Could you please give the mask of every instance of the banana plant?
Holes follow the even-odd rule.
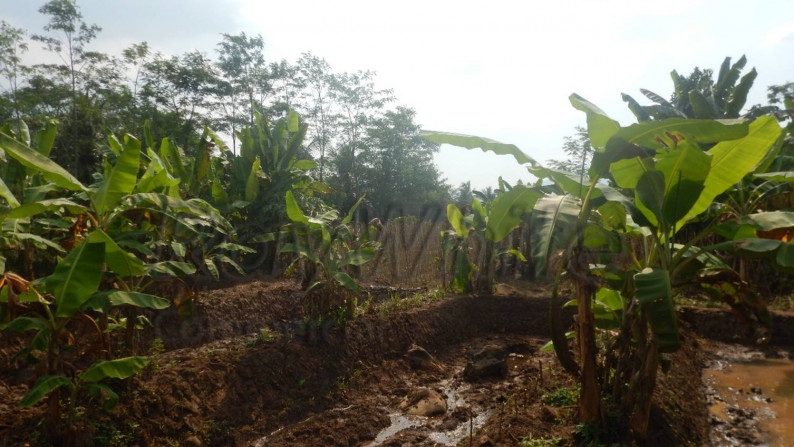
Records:
[[[751,123],[713,120],[685,120],[676,118],[621,127],[599,109],[577,95],[571,95],[572,105],[587,114],[591,139],[595,137],[597,150],[589,173],[591,178],[587,194],[583,199],[577,234],[577,250],[582,253],[584,219],[591,216],[599,202],[594,195],[599,178],[608,178],[633,197],[633,207],[627,208],[628,216],[638,228],[623,232],[627,237],[641,243],[641,247],[625,250],[623,259],[630,261],[608,272],[613,276],[603,287],[619,292],[624,304],[619,334],[609,352],[617,353],[614,377],[610,378],[612,393],[630,418],[632,431],[640,438],[645,436],[657,369],[664,353],[676,351],[680,344],[672,302],[676,286],[684,282],[684,266],[707,255],[706,250],[696,247],[697,242],[714,231],[710,225],[687,241],[677,241],[676,236],[688,222],[703,217],[715,199],[754,170],[776,146],[782,131],[772,117],[762,117]],[[583,305],[589,307],[598,283],[582,267],[572,275],[578,275],[580,319]],[[580,320],[580,351],[593,353],[585,344],[593,345],[592,324],[585,333]],[[589,399],[587,408],[580,407],[580,415],[595,417],[600,411],[600,400]],[[598,397],[597,383],[588,393]],[[591,379],[595,374],[595,364],[588,368]],[[700,144],[712,146],[704,151]],[[649,328],[651,337],[645,336]]]
[[[503,256],[509,254],[524,262],[527,260],[519,250],[509,249],[495,253],[497,244],[513,231],[522,221],[522,217],[531,211],[535,203],[543,195],[538,190],[521,185],[517,185],[500,193],[492,200],[474,198],[471,206],[472,212],[465,216],[456,205],[450,203],[447,207],[447,219],[453,229],[442,233],[442,252],[449,261],[452,271],[451,288],[458,292],[468,292],[473,290],[480,295],[486,295],[492,292],[493,274],[493,265],[495,257]],[[470,261],[468,255],[471,236],[476,235],[481,242],[480,258],[476,264]]]
[[[308,126],[301,123],[296,112],[290,111],[286,117],[271,123],[259,112],[255,112],[254,126],[241,129],[236,135],[241,143],[239,155],[232,152],[226,145],[215,140],[221,155],[210,164],[210,171],[214,172],[211,190],[212,200],[219,208],[238,213],[243,221],[282,222],[286,219],[283,198],[286,191],[297,190],[312,190],[315,186],[322,189],[322,185],[317,185],[307,172],[317,167],[316,161],[301,158],[302,145]]]
[[[86,187],[40,153],[20,141],[0,132],[0,149],[61,189],[55,192],[56,197],[37,193],[41,188],[26,188],[25,202],[0,214],[0,223],[5,227],[33,219],[64,223],[67,230],[57,244],[69,251],[85,242],[100,243],[105,248],[104,261],[112,275],[106,280],[120,290],[130,292],[144,291],[160,276],[180,276],[195,272],[195,266],[183,261],[174,253],[162,250],[162,244],[178,247],[181,243],[174,239],[191,240],[206,232],[230,232],[231,226],[212,206],[200,199],[181,199],[174,176],[169,175],[165,167],[170,148],[166,139],[157,155],[151,147],[147,148],[148,164],[139,141],[128,135],[121,141],[111,134],[108,138],[108,156],[103,174],[95,184]],[[135,351],[134,337],[137,315],[134,307],[113,308],[102,321],[103,330],[110,327],[111,320],[123,319],[126,312],[127,349]]]
[[[292,223],[283,226],[279,234],[271,234],[262,240],[272,241],[278,238],[283,244],[280,249],[280,253],[293,253],[297,256],[287,269],[287,274],[301,267],[303,277],[301,285],[308,297],[330,298],[331,304],[315,306],[320,314],[330,311],[339,306],[352,306],[356,296],[362,292],[354,273],[357,268],[374,259],[381,246],[374,238],[377,229],[371,225],[357,234],[351,224],[355,211],[362,201],[363,197],[341,219],[336,210],[328,210],[316,216],[305,215],[292,192],[288,190],[285,194],[286,211]],[[333,303],[332,295],[346,289],[353,297],[343,293],[342,303]]]
[[[782,131],[772,117],[762,117],[753,122],[674,118],[622,127],[597,107],[577,95],[571,95],[572,106],[586,113],[590,140],[596,151],[586,179],[532,165],[529,172],[554,182],[565,195],[553,195],[537,201],[533,211],[533,259],[540,262],[538,270],[544,269],[550,256],[563,252],[564,256],[558,271],[564,269],[577,285],[579,365],[575,368],[581,380],[579,415],[582,422],[599,422],[603,413],[599,383],[595,332],[597,326],[619,328],[618,336],[609,343],[607,354],[615,372],[604,381],[630,419],[632,430],[641,439],[646,433],[651,399],[658,366],[664,363],[663,353],[675,351],[680,344],[672,301],[677,286],[691,279],[693,265],[708,263],[717,247],[698,247],[697,243],[715,230],[708,222],[717,222],[716,215],[706,213],[714,201],[764,162],[776,150]],[[688,240],[676,239],[687,222],[706,219],[705,229]],[[610,188],[602,179],[614,182],[620,189]]]
[[[44,178],[33,166],[40,162],[49,162],[48,156],[53,144],[57,127],[53,121],[48,121],[43,128],[32,136],[24,121],[20,121],[15,125],[8,124],[0,128],[0,197],[0,213],[5,213],[36,197],[42,199],[58,192],[61,187]],[[66,252],[56,241],[58,237],[68,230],[68,225],[57,219],[24,219],[4,219],[0,233],[0,272],[5,271],[7,262],[9,269],[17,271],[31,273],[34,268],[34,261],[40,263],[52,261],[56,254],[62,254]],[[18,148],[18,146],[28,146],[39,155]],[[2,149],[2,144],[14,146],[7,152]],[[65,172],[60,173],[69,176]]]
[[[696,69],[690,77],[681,76],[674,69],[670,74],[675,88],[670,101],[651,91],[640,88],[642,94],[657,104],[647,106],[640,105],[631,95],[622,94],[623,99],[639,122],[671,118],[695,118],[699,119],[738,118],[746,102],[748,93],[758,74],[754,68],[743,76],[740,75],[747,62],[746,56],[742,56],[731,65],[731,57],[726,57],[721,65],[716,81],[712,79],[712,71]]]
[[[44,372],[20,402],[20,406],[33,406],[48,396],[48,426],[52,429],[51,436],[61,436],[61,402],[66,402],[69,410],[67,429],[72,425],[79,392],[83,390],[98,398],[106,408],[112,408],[119,397],[108,385],[101,383],[106,378],[124,379],[134,374],[146,365],[147,359],[143,357],[129,357],[112,360],[100,359],[107,354],[101,329],[93,316],[122,305],[141,308],[162,309],[170,305],[168,300],[148,294],[120,290],[100,291],[99,286],[103,279],[114,273],[105,270],[108,260],[106,243],[86,241],[73,248],[57,265],[53,274],[31,282],[7,274],[0,283],[0,299],[9,302],[12,296],[21,315],[0,326],[0,330],[33,333],[30,343],[23,351],[29,358],[42,360]],[[86,367],[85,362],[93,358],[98,360]],[[60,393],[62,389],[70,390],[69,394]]]

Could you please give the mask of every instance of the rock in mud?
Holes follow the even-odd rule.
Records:
[[[444,368],[432,355],[423,348],[414,344],[409,349],[406,354],[407,360],[412,369],[439,372],[443,372]]]
[[[473,358],[467,365],[464,370],[464,379],[471,382],[489,378],[506,378],[508,369],[507,362],[508,351],[505,347],[497,345],[486,345],[481,350],[474,354]]]
[[[433,390],[425,388],[420,388],[410,393],[403,401],[400,408],[408,414],[422,416],[433,416],[446,413],[447,409],[447,404],[445,398],[439,393]]]

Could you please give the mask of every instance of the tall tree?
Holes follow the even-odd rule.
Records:
[[[71,108],[75,108],[76,99],[79,77],[86,62],[90,59],[91,55],[84,47],[94,39],[102,29],[96,24],[88,25],[83,21],[83,17],[76,2],[71,0],[52,0],[40,8],[39,12],[49,17],[49,22],[43,29],[52,35],[33,35],[32,39],[43,43],[46,49],[58,54],[68,69],[70,79],[73,104]]]
[[[305,110],[306,108],[301,101],[300,97],[300,91],[303,87],[303,83],[299,73],[299,66],[288,63],[285,59],[280,61],[271,63],[268,71],[270,84],[273,94],[271,103],[264,109],[267,115],[275,118],[286,116],[289,110]]]
[[[229,100],[225,102],[226,118],[232,134],[233,148],[236,152],[236,140],[235,131],[241,125],[241,121],[236,114],[239,109],[244,114],[246,126],[254,126],[255,109],[262,108],[270,90],[267,69],[264,56],[264,41],[261,35],[249,37],[243,32],[238,35],[222,34],[223,38],[217,46],[219,59],[217,64],[224,78],[224,95]]]
[[[92,118],[98,115],[87,109],[80,110],[80,106],[90,106],[83,101],[82,105],[79,92],[86,77],[85,73],[86,67],[101,62],[102,55],[87,50],[86,46],[95,39],[101,29],[98,25],[85,23],[77,3],[71,0],[52,0],[40,8],[39,12],[50,18],[44,28],[46,35],[33,35],[32,39],[44,44],[45,49],[58,55],[62,64],[47,65],[40,67],[54,78],[64,75],[67,79],[70,92],[69,114],[64,131],[54,147],[53,156],[76,175],[82,181],[89,182],[93,169],[98,162],[98,158],[94,150],[95,133]]]
[[[127,68],[134,74],[130,80],[130,89],[131,99],[130,103],[131,113],[134,118],[137,115],[139,88],[142,79],[142,75],[146,65],[149,60],[151,55],[151,51],[147,42],[141,42],[130,46],[122,51],[123,60]]]
[[[331,91],[334,77],[326,60],[315,56],[310,53],[303,53],[297,62],[298,71],[305,110],[301,115],[309,117],[309,121],[314,124],[310,128],[310,134],[308,140],[308,146],[310,150],[319,152],[319,180],[323,182],[325,174],[327,157],[335,134],[335,126],[338,116],[335,110]]]
[[[362,194],[360,188],[362,163],[358,158],[365,149],[363,140],[365,136],[367,128],[379,118],[386,103],[394,99],[390,90],[377,90],[374,86],[374,73],[369,71],[359,71],[355,73],[342,73],[333,77],[331,93],[339,113],[337,122],[338,130],[338,146],[334,155],[335,174],[342,190],[346,192],[348,196],[342,208],[348,208],[354,204]]]
[[[566,159],[562,160],[553,159],[548,162],[550,166],[556,169],[572,173],[578,176],[585,176],[593,153],[588,134],[586,129],[580,126],[575,126],[575,135],[564,137],[563,150],[567,157]]]
[[[217,71],[211,61],[198,51],[186,53],[180,57],[174,56],[166,59],[158,52],[145,66],[143,77],[142,99],[150,110],[149,114],[155,123],[154,128],[163,133],[172,137],[188,151],[194,148],[198,138],[197,131],[206,125],[212,125],[212,118],[209,113],[212,100],[218,91],[219,80]]]
[[[10,24],[3,20],[0,23],[0,74],[6,79],[12,107],[12,115],[17,121],[21,118],[18,98],[17,93],[19,89],[20,78],[29,72],[29,68],[22,64],[21,56],[28,50],[28,46],[25,40],[26,34],[25,30],[11,26]]]
[[[394,110],[386,111],[382,116],[372,121],[363,144],[361,173],[362,193],[365,193],[376,215],[386,217],[390,215],[417,214],[427,205],[438,205],[448,201],[448,189],[433,162],[433,156],[438,150],[438,145],[429,142],[419,135],[419,127],[414,121],[416,112],[406,107],[398,107]]]

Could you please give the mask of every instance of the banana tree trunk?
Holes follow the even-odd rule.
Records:
[[[644,360],[641,368],[636,375],[636,384],[633,379],[631,389],[634,394],[635,405],[634,410],[631,416],[630,425],[632,433],[639,439],[645,439],[647,435],[649,423],[652,397],[655,387],[659,362],[659,351],[655,341],[649,344],[645,353]]]
[[[578,309],[578,326],[580,357],[581,366],[580,375],[581,388],[579,406],[579,421],[586,423],[600,423],[602,410],[599,387],[597,379],[597,367],[596,358],[597,350],[595,342],[594,320],[591,308],[591,295],[588,285],[577,283]]]
[[[493,262],[494,242],[485,238],[485,242],[482,246],[483,251],[481,257],[480,269],[476,279],[475,292],[479,295],[488,295],[492,293],[493,273]]]

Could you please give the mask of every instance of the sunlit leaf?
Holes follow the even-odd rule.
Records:
[[[487,138],[469,135],[445,132],[441,132],[425,130],[420,132],[423,137],[429,141],[440,144],[447,144],[468,149],[480,148],[484,152],[489,151],[499,155],[512,155],[519,164],[528,164],[535,165],[536,161],[524,153],[516,145],[503,143]]]

